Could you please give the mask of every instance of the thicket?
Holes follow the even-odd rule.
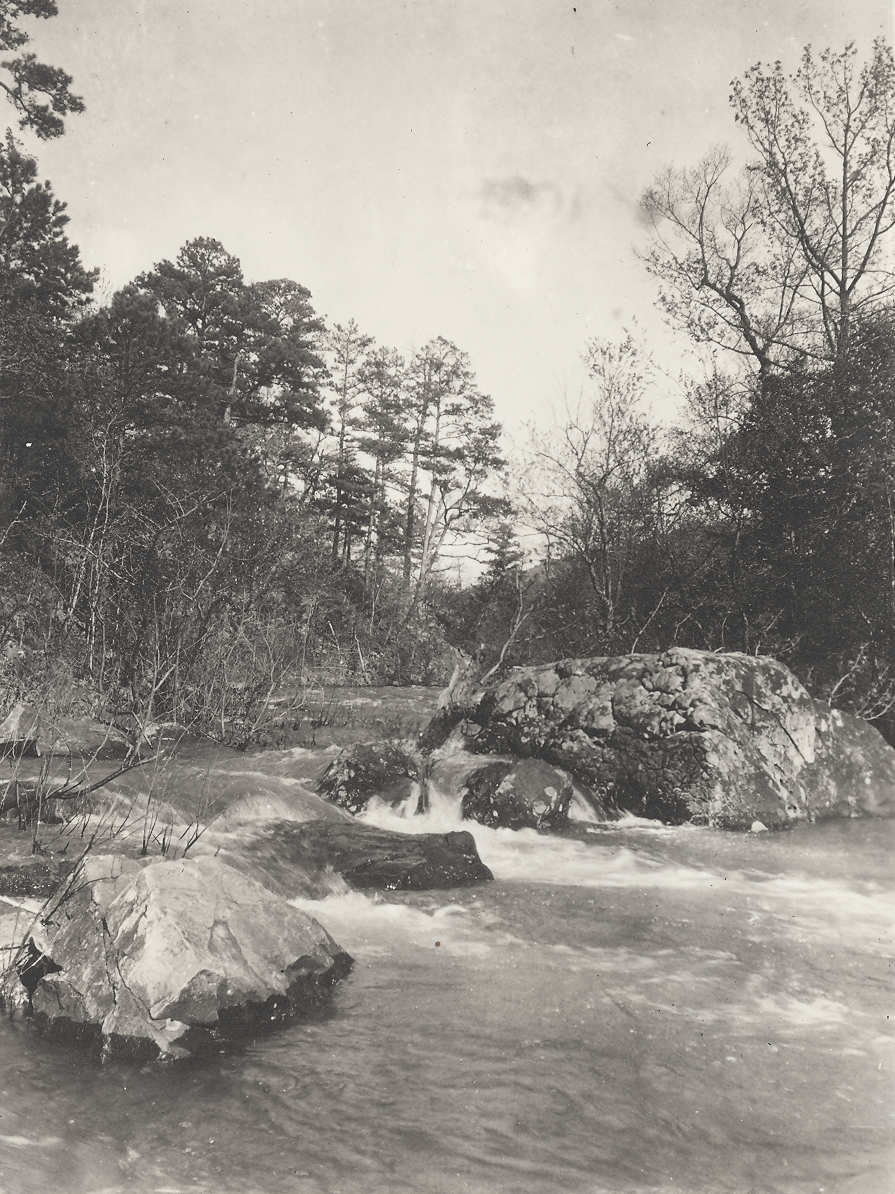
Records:
[[[3,292],[0,518],[4,572],[0,610],[4,640],[29,647],[30,671],[60,668],[111,704],[166,717],[231,718],[286,687],[350,679],[377,683],[437,681],[444,669],[445,639],[433,614],[445,545],[502,506],[483,486],[501,466],[491,401],[477,390],[465,354],[445,340],[433,340],[407,362],[348,327],[323,328],[304,287],[285,279],[247,284],[236,259],[210,238],[196,240],[96,308],[87,302],[91,282],[65,238],[62,207],[33,182],[34,165],[9,141],[0,168],[6,255]],[[51,303],[39,292],[60,254],[71,264]],[[23,224],[23,214],[41,198],[54,219]]]
[[[321,683],[442,683],[459,647],[485,668],[567,656],[663,649],[670,644],[773,654],[790,664],[815,693],[872,717],[885,717],[895,698],[895,467],[893,460],[895,324],[886,236],[894,221],[895,74],[890,49],[879,41],[863,67],[853,50],[805,57],[794,77],[759,65],[734,87],[731,104],[756,156],[736,175],[731,151],[715,148],[696,168],[666,170],[642,198],[654,235],[647,259],[669,319],[701,346],[708,367],[686,383],[687,412],[676,429],[658,428],[645,406],[653,383],[648,354],[633,336],[586,346],[589,387],[550,435],[541,430],[515,468],[525,476],[511,504],[498,480],[506,470],[494,411],[461,348],[437,337],[406,360],[349,325],[323,326],[306,288],[293,280],[246,281],[238,260],[213,238],[197,238],[100,305],[92,300],[93,276],[65,235],[66,212],[10,131],[0,151],[0,566],[0,676],[7,702],[20,695],[65,712],[90,708],[187,721],[209,731],[253,727],[272,701]],[[63,114],[80,109],[67,77],[26,55],[5,86],[25,125],[43,136],[59,135]],[[449,565],[451,547],[484,544],[489,564],[480,579],[464,584]],[[48,0],[34,6],[0,2],[0,40],[12,52],[17,15],[53,15]]]

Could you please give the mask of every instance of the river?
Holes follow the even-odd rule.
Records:
[[[466,890],[375,896],[358,893],[298,904],[316,916],[356,961],[325,1016],[204,1061],[166,1067],[90,1064],[70,1048],[49,1046],[18,1021],[0,1021],[0,1194],[187,1194],[891,1194],[895,1187],[895,1006],[892,968],[895,909],[895,823],[854,820],[753,836],[629,821],[611,827],[581,824],[563,837],[473,827],[481,855],[496,881]],[[320,768],[322,752],[293,749],[220,764],[213,780],[275,793]],[[429,816],[407,820],[384,808],[369,814],[375,823],[412,830],[456,828],[456,801],[437,792]]]

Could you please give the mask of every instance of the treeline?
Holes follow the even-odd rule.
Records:
[[[505,467],[491,399],[479,391],[467,354],[439,337],[405,358],[349,325],[324,326],[305,287],[292,280],[246,281],[238,260],[214,239],[197,238],[98,306],[91,298],[95,279],[65,236],[66,213],[10,132],[0,153],[0,632],[7,644],[3,684],[60,707],[91,703],[213,727],[248,726],[272,697],[314,683],[442,683],[460,647],[479,670],[562,657],[665,649],[669,645],[775,654],[793,667],[814,693],[870,717],[886,719],[895,703],[895,306],[886,237],[895,223],[895,69],[890,48],[878,41],[864,66],[853,49],[805,56],[794,76],[758,65],[733,87],[734,115],[755,156],[737,173],[731,151],[715,148],[696,167],[663,171],[641,200],[653,237],[644,256],[668,318],[700,349],[700,375],[684,379],[685,411],[676,428],[659,427],[646,406],[656,387],[647,349],[633,336],[586,346],[588,389],[559,421]],[[27,127],[57,136],[54,114],[78,109],[66,76],[29,71],[9,93]],[[475,543],[489,563],[479,579],[464,583],[450,553]]]
[[[198,238],[120,291],[102,309],[87,304],[93,281],[64,235],[65,213],[10,139],[0,159],[0,218],[3,222],[0,522],[4,563],[0,633],[38,648],[46,661],[68,657],[98,691],[168,714],[217,710],[234,690],[246,695],[313,678],[387,683],[437,680],[444,670],[445,640],[432,618],[430,598],[445,547],[501,510],[502,502],[485,488],[502,466],[492,401],[478,390],[465,353],[441,338],[430,342],[407,360],[360,334],[354,324],[324,328],[304,287],[287,279],[247,284],[236,259],[216,241]]]
[[[0,637],[6,645],[0,668],[9,686],[61,707],[87,702],[201,725],[248,723],[275,693],[344,680],[382,683],[439,680],[450,662],[447,638],[435,611],[445,553],[459,537],[482,536],[507,504],[493,491],[494,476],[503,468],[491,399],[479,391],[466,353],[438,337],[405,360],[350,325],[327,327],[314,311],[308,289],[289,279],[248,282],[237,259],[211,238],[195,239],[100,305],[92,300],[95,279],[66,235],[66,212],[10,130],[0,150]],[[53,16],[52,2],[33,10],[0,0],[0,46],[11,54],[0,80],[24,127],[45,138],[61,135],[64,115],[82,110],[68,76],[27,54],[19,15]]]
[[[886,307],[854,323],[848,355],[835,365],[792,364],[769,384],[718,374],[690,386],[686,415],[671,431],[653,424],[641,405],[647,369],[634,343],[593,345],[592,393],[550,438],[541,433],[527,452],[525,491],[517,497],[521,520],[538,533],[545,550],[536,566],[528,566],[509,526],[503,543],[495,546],[489,571],[460,599],[466,648],[492,661],[511,635],[504,663],[521,664],[571,656],[663,650],[670,645],[770,654],[787,662],[815,695],[871,718],[886,718],[895,698],[895,311]]]

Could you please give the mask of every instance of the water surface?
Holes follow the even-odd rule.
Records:
[[[170,1068],[90,1065],[72,1050],[48,1046],[18,1022],[0,1022],[0,1192],[4,1194],[205,1191],[216,1194],[672,1194],[890,1194],[895,1188],[893,953],[895,823],[848,821],[756,836],[628,822],[614,828],[582,825],[563,838],[475,828],[480,851],[496,882],[469,890],[369,897],[359,893],[299,904],[316,916],[357,961],[324,1017],[211,1059]],[[222,764],[218,782],[283,791],[321,767],[320,753],[293,751]],[[370,814],[375,822],[413,830],[456,827],[456,804],[446,792],[427,818],[408,821],[383,808]]]

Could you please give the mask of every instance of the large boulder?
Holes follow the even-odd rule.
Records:
[[[391,744],[373,743],[354,744],[342,750],[323,774],[318,785],[318,792],[336,805],[353,814],[361,812],[373,797],[387,803],[398,806],[409,798],[418,782],[418,766],[411,756]]]
[[[103,1056],[176,1057],[205,1051],[222,1041],[266,1030],[318,1009],[333,983],[348,971],[351,961],[317,922],[265,887],[212,857],[144,864],[108,855],[86,858],[39,912],[14,959],[15,978],[8,970],[5,985],[6,1003],[29,1004],[35,1021],[45,1031],[101,1048]]]
[[[463,743],[476,752],[539,758],[565,769],[609,807],[672,823],[690,822],[726,828],[749,828],[756,820],[773,829],[794,821],[866,814],[895,814],[895,753],[868,724],[814,701],[788,669],[772,659],[735,653],[717,654],[675,648],[662,654],[567,660],[536,668],[515,668],[505,680],[475,695],[463,711],[467,722]]]

